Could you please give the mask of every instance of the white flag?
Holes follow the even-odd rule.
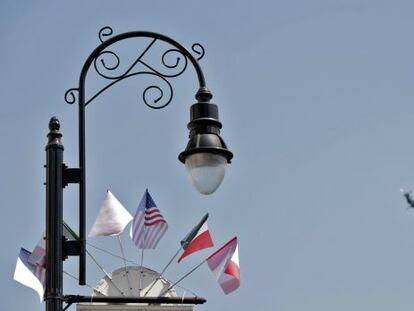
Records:
[[[46,270],[43,266],[31,264],[28,260],[31,253],[22,247],[17,261],[14,275],[14,279],[20,283],[34,290],[38,293],[41,302],[43,300],[45,284]]]
[[[132,217],[130,214],[116,198],[112,193],[108,190],[101,208],[99,212],[96,220],[89,233],[89,237],[96,236],[108,236],[117,235],[121,234],[127,225],[132,219]]]

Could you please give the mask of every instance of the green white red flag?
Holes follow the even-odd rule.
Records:
[[[184,251],[178,260],[180,263],[184,258],[197,251],[214,246],[207,224],[208,214],[206,214],[202,219],[187,235],[181,242],[181,245]]]
[[[218,282],[225,294],[228,294],[236,290],[240,285],[240,271],[238,250],[238,246],[237,237],[234,237],[217,251],[211,255],[206,259],[208,265],[211,270],[215,275]]]

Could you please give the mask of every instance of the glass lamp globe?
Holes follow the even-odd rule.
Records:
[[[214,192],[220,185],[225,175],[225,170],[228,162],[226,157],[222,155],[218,154],[205,152],[201,152],[188,155],[185,160],[185,164],[188,175],[191,182],[196,189],[202,194],[208,195]]]

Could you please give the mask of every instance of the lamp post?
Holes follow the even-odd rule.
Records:
[[[198,62],[204,55],[204,48],[199,44],[192,45],[192,52],[198,55],[198,58],[176,41],[166,36],[154,32],[136,31],[113,35],[112,29],[108,26],[99,30],[99,38],[101,42],[89,56],[85,62],[81,71],[78,88],[69,89],[65,94],[65,101],[70,104],[78,102],[79,132],[79,168],[68,168],[63,162],[64,147],[61,142],[61,137],[59,120],[54,116],[50,121],[49,126],[48,143],[46,147],[46,283],[45,299],[47,311],[61,311],[65,300],[69,305],[89,298],[73,295],[64,296],[63,291],[63,261],[69,256],[79,256],[79,285],[86,285],[86,234],[85,230],[86,204],[85,128],[85,107],[106,90],[121,81],[139,75],[151,75],[166,85],[169,95],[164,103],[158,104],[166,95],[159,85],[149,85],[143,92],[143,101],[149,108],[160,109],[165,107],[172,101],[173,89],[169,80],[180,75],[186,70],[189,61],[194,68],[198,79],[199,87],[195,97],[197,102],[190,107],[189,141],[185,150],[179,154],[178,158],[185,165],[191,181],[198,191],[204,194],[209,194],[215,191],[224,177],[225,167],[231,160],[233,156],[220,136],[221,124],[218,117],[218,107],[210,102],[213,96],[207,87],[203,73]],[[69,241],[64,238],[62,233],[63,221],[63,188],[71,183],[79,183],[79,240]],[[132,38],[149,38],[149,43],[135,61],[121,73],[116,73],[122,59],[110,49],[115,43]],[[163,42],[173,46],[162,54],[162,65],[167,69],[177,70],[173,73],[164,73],[145,62],[144,57],[157,42]],[[86,100],[85,91],[85,82],[88,73],[93,64],[96,73],[107,81],[106,85],[91,97]],[[123,297],[101,297],[99,302],[126,302],[177,303],[174,299],[150,297],[127,298]],[[148,100],[149,90],[158,92],[159,96],[151,104]],[[202,303],[206,300],[198,298],[185,300],[189,303]],[[169,64],[166,59],[173,54],[177,56],[175,63]],[[137,65],[144,69],[136,70]],[[109,57],[112,61],[111,66],[108,62]]]

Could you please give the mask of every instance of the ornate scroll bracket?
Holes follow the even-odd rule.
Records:
[[[69,104],[74,104],[78,99],[78,95],[79,89],[77,88],[71,88],[66,91],[64,97],[66,103]]]
[[[97,97],[112,86],[125,79],[145,75],[155,77],[159,82],[150,85],[144,88],[142,96],[145,105],[153,109],[160,109],[165,107],[171,103],[173,96],[173,88],[169,79],[177,77],[183,74],[187,68],[188,64],[188,57],[192,56],[177,48],[171,48],[166,50],[162,53],[160,61],[161,69],[156,67],[143,59],[154,46],[157,41],[166,41],[161,37],[157,37],[156,34],[146,33],[150,35],[142,36],[153,39],[149,43],[130,65],[126,66],[123,72],[119,73],[119,69],[122,63],[120,56],[112,50],[106,48],[114,43],[109,44],[93,58],[93,66],[96,74],[109,82],[85,101],[85,107]],[[102,45],[107,44],[109,39],[113,38],[113,28],[106,26],[99,30],[98,37]],[[67,104],[73,104],[79,100],[79,88],[72,88],[66,91],[64,98]],[[198,43],[194,43],[191,48],[191,52],[195,60],[198,61],[204,57],[205,51],[204,47]],[[149,94],[153,95],[151,101]]]

